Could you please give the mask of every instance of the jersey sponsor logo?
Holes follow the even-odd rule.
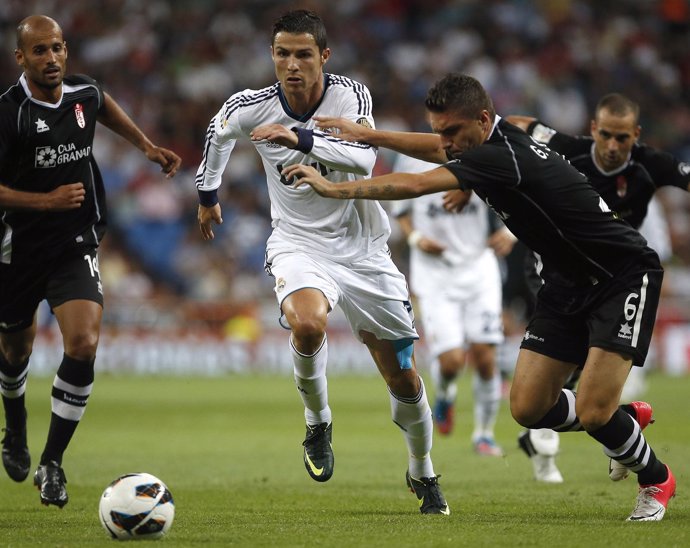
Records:
[[[58,145],[57,149],[50,146],[37,147],[35,157],[35,168],[51,168],[71,162],[80,160],[90,156],[91,147],[89,146],[81,149],[77,149],[74,143],[64,144]]]
[[[49,126],[47,124],[43,119],[37,118],[36,125],[36,132],[38,133],[42,133],[50,130]]]
[[[426,213],[429,218],[435,218],[439,216],[446,215],[476,215],[480,212],[477,204],[473,203],[469,203],[461,210],[459,212],[446,210],[444,207],[435,203],[430,203],[427,208]]]
[[[81,103],[76,103],[74,107],[75,116],[78,124],[81,129],[85,128],[86,124],[84,112],[84,109]]]
[[[328,167],[318,162],[312,162],[308,164],[319,172],[321,176],[326,177],[330,171]],[[282,174],[283,168],[284,168],[283,164],[279,164],[275,167],[280,174],[280,181],[282,184],[287,186],[292,184],[295,181],[291,180],[287,180]]]
[[[618,333],[618,337],[623,339],[630,340],[632,339],[632,329],[630,325],[626,322],[627,323],[621,324],[620,329]]]
[[[36,148],[35,163],[35,168],[49,168],[57,166],[57,152],[52,147],[48,146],[45,146]]]
[[[690,174],[690,163],[683,162],[679,163],[678,168],[680,174],[685,176]]]

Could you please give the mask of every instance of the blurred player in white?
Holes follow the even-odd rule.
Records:
[[[339,201],[321,197],[309,187],[295,188],[280,175],[284,167],[294,164],[310,164],[331,181],[341,182],[370,176],[376,159],[376,149],[366,144],[345,142],[325,132],[315,130],[315,114],[342,116],[364,126],[374,127],[370,93],[364,85],[348,78],[323,72],[330,55],[323,22],[315,13],[304,10],[289,11],[274,22],[271,49],[278,83],[260,90],[245,90],[230,97],[211,122],[196,179],[200,202],[198,218],[203,238],[213,239],[212,223],[222,223],[217,189],[237,138],[250,138],[261,157],[265,169],[271,205],[273,231],[267,243],[266,269],[275,279],[275,291],[282,315],[281,324],[292,329],[288,347],[293,359],[295,381],[305,408],[306,429],[303,458],[307,473],[316,481],[325,482],[333,475],[332,416],[328,401],[326,369],[328,349],[326,333],[328,313],[339,304],[356,337],[367,346],[388,387],[393,420],[403,433],[408,449],[406,484],[417,496],[422,514],[450,514],[430,459],[433,431],[432,415],[422,381],[416,370],[412,344],[417,337],[406,280],[392,262],[387,245],[391,225],[379,202],[360,200]]]
[[[496,254],[505,255],[511,250],[516,239],[478,196],[471,194],[458,213],[444,209],[444,194],[430,194],[410,200],[393,202],[393,211],[410,246],[410,282],[421,312],[425,338],[433,361],[431,369],[435,390],[434,417],[438,431],[449,435],[454,425],[454,404],[457,397],[457,378],[468,360],[473,366],[474,428],[471,438],[474,449],[479,454],[489,456],[503,456],[503,451],[495,441],[494,428],[501,400],[501,380],[496,364],[496,346],[503,342],[501,276]],[[438,166],[408,156],[398,155],[393,171],[416,173],[428,171]]]

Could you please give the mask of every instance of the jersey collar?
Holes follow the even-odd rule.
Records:
[[[307,122],[314,114],[322,102],[330,81],[328,74],[324,74],[324,83],[323,92],[318,101],[312,109],[306,113],[301,115],[294,113],[290,107],[287,100],[284,95],[280,84],[278,87],[278,96],[284,111],[289,116],[299,122]]]
[[[32,93],[30,89],[24,73],[22,73],[19,79],[19,82],[28,98],[33,102],[44,107],[53,109],[57,109],[61,104],[64,93],[62,86],[61,87],[61,92],[60,99],[56,103],[52,103],[41,101],[33,97]]]
[[[596,159],[595,150],[595,143],[593,142],[591,146],[590,154],[591,156],[592,162],[595,167],[602,175],[607,176],[612,176],[620,173],[626,169],[630,163],[631,158],[632,154],[632,149],[627,158],[621,166],[613,170],[607,172],[599,165]]]

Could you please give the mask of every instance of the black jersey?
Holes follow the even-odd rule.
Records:
[[[58,212],[18,210],[0,210],[0,263],[9,264],[20,258],[30,260],[64,252],[69,245],[98,245],[105,228],[105,200],[103,182],[93,156],[93,142],[98,112],[104,106],[104,95],[99,85],[92,79],[83,75],[67,76],[63,82],[63,96],[56,105],[34,100],[30,94],[23,74],[18,83],[0,97],[0,183],[15,190],[33,192],[48,192],[63,184],[82,182],[86,190],[85,200],[79,208]]]
[[[517,127],[499,118],[488,141],[443,165],[458,178],[461,188],[473,190],[496,212],[515,235],[540,256],[543,264],[542,277],[547,281],[566,286],[581,286],[611,279],[625,266],[642,254],[653,253],[642,236],[628,224],[615,215],[585,177],[559,154],[533,139]]]
[[[528,133],[568,159],[572,165],[588,177],[595,189],[600,193],[611,209],[635,228],[639,228],[647,214],[648,205],[658,187],[673,186],[687,190],[690,183],[690,164],[681,162],[672,155],[642,144],[633,144],[630,159],[617,169],[610,172],[603,171],[594,163],[594,138],[587,136],[575,137],[560,133],[538,121],[534,121],[528,127]]]

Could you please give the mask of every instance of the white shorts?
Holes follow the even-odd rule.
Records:
[[[473,343],[501,344],[504,339],[502,320],[502,298],[500,274],[496,268],[495,274],[492,270],[487,270],[462,291],[430,291],[416,297],[420,309],[425,341],[432,356],[436,357],[445,352],[455,348],[461,348]]]
[[[379,340],[418,339],[406,278],[399,272],[385,248],[368,259],[352,263],[342,264],[321,257],[300,252],[281,252],[267,258],[267,272],[275,278],[275,292],[280,307],[288,295],[300,289],[313,288],[320,290],[328,301],[331,309],[339,305],[356,337],[361,341],[360,330],[371,333]]]

